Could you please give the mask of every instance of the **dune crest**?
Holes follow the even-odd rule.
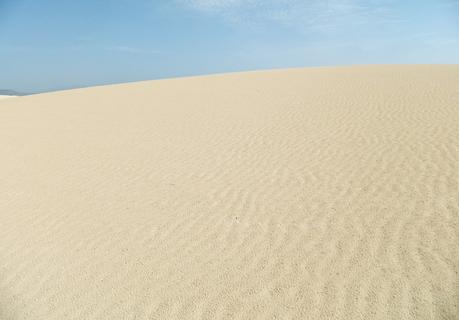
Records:
[[[0,95],[0,100],[3,99],[11,98],[15,96],[5,95]]]
[[[457,319],[459,312],[459,226],[459,66],[368,66],[283,70],[152,81],[41,94],[3,101],[0,105],[0,144],[3,150],[0,165],[0,319],[426,319]]]

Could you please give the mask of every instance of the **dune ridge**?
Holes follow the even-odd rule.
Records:
[[[0,95],[0,100],[2,99],[11,98],[15,96],[5,95]]]
[[[0,319],[410,319],[458,319],[459,311],[459,65],[415,65],[411,66],[367,66],[281,70],[142,82],[34,95],[0,101],[0,177]]]

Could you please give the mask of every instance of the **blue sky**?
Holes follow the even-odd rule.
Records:
[[[78,0],[0,0],[0,88],[28,92],[35,92],[121,82],[223,72],[309,66],[387,63],[459,63],[459,0],[264,0]]]

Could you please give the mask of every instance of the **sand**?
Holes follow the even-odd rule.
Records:
[[[366,66],[299,69],[244,73],[153,81],[57,92],[4,100],[0,104],[0,319],[446,319],[459,319],[459,65],[418,66]]]
[[[11,98],[15,96],[5,95],[0,95],[0,100],[8,98]]]

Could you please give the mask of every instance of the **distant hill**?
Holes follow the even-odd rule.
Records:
[[[4,90],[0,89],[0,95],[4,95],[19,96],[25,95],[25,93],[23,93],[17,92],[13,90]]]

